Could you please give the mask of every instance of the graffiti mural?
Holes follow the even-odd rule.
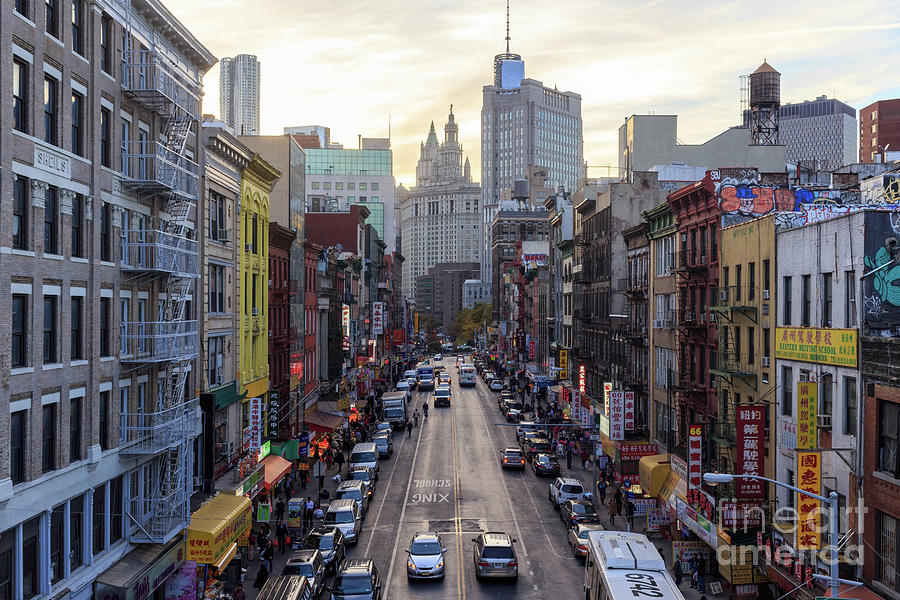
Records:
[[[900,244],[897,231],[900,227],[900,220],[896,213],[872,212],[866,215],[865,222],[864,261],[866,272],[872,274],[863,279],[863,301],[866,325],[871,329],[878,330],[893,329],[900,326],[900,266],[895,259],[900,251]]]
[[[897,207],[893,205],[868,205],[862,204],[840,205],[818,204],[802,204],[794,211],[777,212],[774,217],[776,231],[781,231],[820,222],[863,210],[868,210],[889,213],[892,219],[900,219],[900,215],[895,214]]]

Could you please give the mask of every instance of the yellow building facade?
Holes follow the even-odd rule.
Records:
[[[241,200],[238,218],[240,242],[237,275],[238,279],[239,341],[239,383],[245,398],[242,408],[244,427],[252,425],[250,413],[254,402],[265,402],[269,381],[268,358],[268,326],[269,202],[271,190],[280,173],[258,155],[254,156],[242,173],[241,188]],[[257,417],[261,411],[259,406]]]
[[[776,417],[775,336],[776,312],[776,255],[774,214],[721,230],[719,284],[718,295],[711,309],[717,320],[719,339],[717,365],[709,371],[716,376],[719,399],[718,421],[713,430],[719,471],[737,473],[739,454],[745,450],[737,447],[740,440],[736,430],[735,416],[740,407],[754,407],[762,410],[770,430],[770,440],[774,441]],[[775,478],[776,451],[773,443],[759,449],[760,475]]]

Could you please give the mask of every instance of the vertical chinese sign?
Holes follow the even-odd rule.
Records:
[[[573,390],[570,397],[570,418],[576,423],[580,422],[582,417],[581,392],[577,390]]]
[[[610,430],[609,438],[615,441],[624,440],[624,429],[625,431],[624,416],[625,410],[624,406],[625,400],[624,398],[625,392],[617,390],[609,392],[609,408]]]
[[[580,393],[584,394],[586,391],[586,366],[582,363],[578,368],[578,389]]]
[[[259,397],[249,398],[249,444],[248,451],[252,454],[258,451],[261,445],[262,429],[262,399]]]
[[[758,475],[764,475],[765,437],[765,415],[763,406],[738,406],[735,417],[737,430],[736,434],[737,450],[736,470],[737,474]],[[754,499],[764,499],[764,487],[762,481],[743,479],[735,480],[736,494],[739,498]]]
[[[797,383],[798,411],[797,434],[797,449],[804,450],[810,450],[818,447],[817,428],[817,382],[801,382]]]
[[[635,426],[635,396],[634,392],[625,392],[624,401],[624,426],[625,430],[634,430]]]
[[[689,487],[694,488],[701,488],[702,480],[702,434],[703,430],[702,425],[695,424],[689,427],[688,469]]]
[[[819,537],[822,513],[820,501],[803,494],[797,493],[798,521],[799,529],[797,537],[797,550],[818,550],[820,546]],[[798,451],[797,456],[796,486],[800,489],[821,496],[821,456],[820,452]]]
[[[383,334],[384,324],[384,302],[374,302],[372,305],[372,334],[376,336]]]
[[[568,379],[568,350],[563,350],[561,349],[559,353],[559,363],[560,373],[559,378],[563,380]]]

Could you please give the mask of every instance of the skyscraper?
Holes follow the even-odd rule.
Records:
[[[403,252],[406,258],[403,264],[403,294],[409,298],[415,297],[416,278],[426,273],[428,269],[439,263],[479,262],[481,258],[480,211],[481,189],[478,183],[472,181],[470,164],[467,158],[463,164],[463,150],[458,137],[458,127],[451,108],[444,130],[444,142],[439,144],[433,122],[425,142],[420,146],[420,156],[416,170],[416,185],[410,189],[400,206],[400,228],[403,234]]]
[[[567,190],[575,189],[584,172],[581,96],[573,91],[561,92],[554,88],[545,87],[540,81],[525,78],[524,63],[520,56],[509,52],[509,34],[507,21],[506,52],[494,57],[493,83],[483,87],[483,105],[481,119],[482,153],[482,195],[483,213],[482,282],[491,281],[491,226],[503,192],[511,188],[516,179],[527,177],[530,167],[546,167],[550,188],[564,185]]]
[[[255,55],[240,54],[234,57],[223,58],[220,62],[220,111],[222,119],[238,135],[259,135],[260,95],[260,64]]]
[[[798,163],[810,168],[816,168],[830,171],[855,162],[857,158],[856,143],[856,109],[838,100],[823,95],[809,102],[782,104],[779,109],[779,144],[786,146],[786,158],[789,162]]]

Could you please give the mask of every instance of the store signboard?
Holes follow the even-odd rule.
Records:
[[[689,426],[688,468],[689,472],[688,479],[689,487],[696,488],[700,488],[702,484],[702,434],[703,430],[702,425],[694,424]]]
[[[384,308],[385,304],[382,302],[373,302],[372,307],[372,331],[373,335],[379,335],[383,334],[384,326]]]
[[[817,422],[817,382],[797,382],[798,413],[797,426],[797,449],[804,450],[810,450],[818,447]]]
[[[249,447],[248,449],[251,454],[256,452],[260,449],[262,441],[262,399],[259,397],[249,398]]]
[[[765,415],[763,406],[749,405],[738,406],[735,414],[737,451],[736,462],[736,470],[737,474],[765,476]],[[765,487],[762,481],[742,478],[735,480],[735,489],[737,497],[748,499],[762,499],[765,495]]]
[[[858,364],[858,332],[854,329],[814,328],[802,327],[776,327],[775,355],[776,359],[801,361],[856,368]]]
[[[609,436],[611,440],[618,441],[624,440],[625,424],[624,418],[625,414],[625,403],[624,396],[625,392],[620,390],[612,390],[609,395],[609,407],[610,431]]]
[[[562,380],[568,379],[568,350],[560,350],[559,353],[559,378]]]
[[[806,550],[818,550],[820,546],[820,524],[822,520],[821,502],[804,494],[797,493],[796,504],[798,508],[798,519],[799,531],[797,535],[797,549],[801,551]],[[800,489],[821,496],[821,453],[814,451],[797,451],[796,487]]]
[[[626,391],[624,397],[624,429],[630,431],[634,430],[635,426],[635,393],[631,391]]]
[[[709,520],[692,507],[683,499],[677,498],[676,500],[677,504],[676,513],[679,520],[683,523],[696,535],[710,546],[715,548],[718,545],[716,525]]]

